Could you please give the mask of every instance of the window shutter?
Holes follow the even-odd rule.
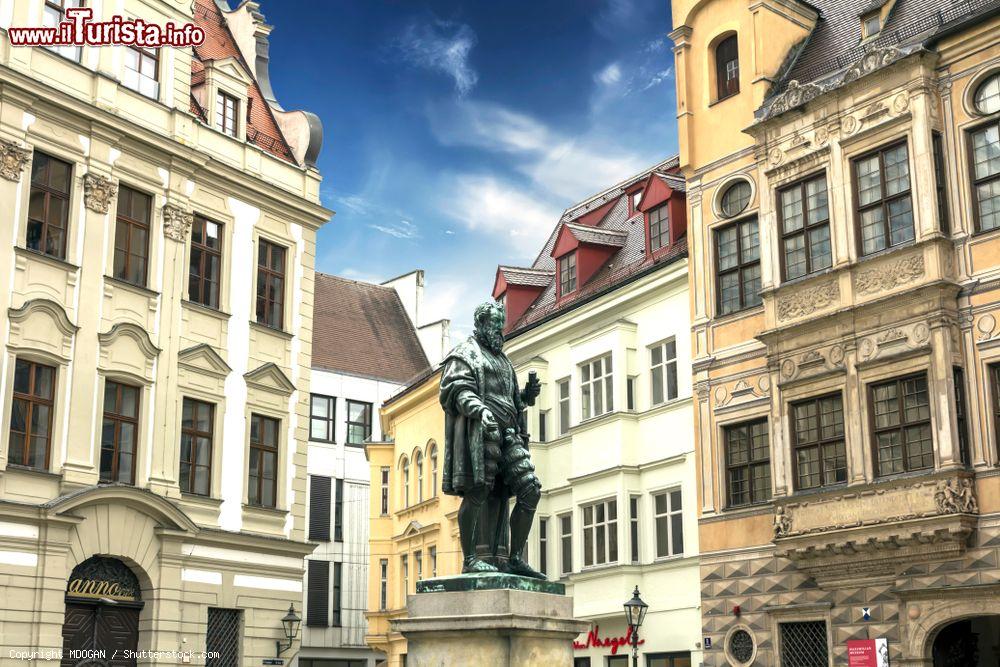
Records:
[[[338,542],[343,542],[343,509],[344,479],[336,479],[336,495],[334,507],[334,540]],[[329,520],[327,523],[327,540],[329,540]],[[327,501],[327,517],[329,513],[329,498]],[[329,485],[329,479],[327,479],[327,484]],[[329,493],[329,486],[326,491]]]
[[[321,560],[307,560],[308,571],[306,622],[307,626],[327,627],[329,623],[328,619],[329,603],[329,574],[330,562]]]
[[[330,541],[331,477],[311,475],[310,480],[309,535],[308,539],[316,541]]]

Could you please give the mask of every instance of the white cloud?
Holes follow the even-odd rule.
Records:
[[[667,68],[655,73],[649,80],[643,88],[643,90],[648,90],[648,89],[658,85],[670,77],[672,73],[672,68]]]
[[[345,267],[336,274],[340,277],[361,282],[376,284],[380,284],[385,280],[380,276],[376,275],[363,270],[356,269],[352,267]]]
[[[622,78],[622,71],[620,65],[616,62],[612,62],[598,72],[595,76],[596,81],[606,86],[610,86],[619,83]]]
[[[370,224],[369,227],[383,233],[399,239],[410,239],[419,238],[419,231],[418,227],[408,220],[403,219],[397,223],[375,224]]]
[[[431,22],[414,22],[409,24],[396,42],[396,46],[406,60],[414,65],[446,74],[452,78],[457,92],[461,95],[468,93],[478,81],[478,74],[469,62],[469,55],[477,40],[475,32],[466,24],[435,20]]]
[[[506,153],[516,153],[542,150],[551,144],[554,139],[546,126],[530,116],[494,103],[464,100],[452,104],[428,106],[427,117],[432,131],[438,141],[447,146],[468,146]]]

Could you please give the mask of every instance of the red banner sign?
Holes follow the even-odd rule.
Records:
[[[611,655],[617,655],[619,647],[626,646],[630,646],[632,637],[632,627],[627,628],[625,636],[621,637],[607,637],[601,638],[599,635],[599,626],[595,625],[587,634],[585,643],[574,640],[573,644],[575,650],[584,650],[592,648],[611,648]],[[637,643],[639,645],[645,644],[645,640],[640,638]]]
[[[848,667],[889,667],[887,639],[881,638],[880,639],[858,640],[851,640],[847,641]]]

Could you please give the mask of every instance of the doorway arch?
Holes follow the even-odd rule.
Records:
[[[1000,663],[1000,615],[986,615],[969,617],[946,624],[937,631],[932,639],[931,648],[931,656],[933,667],[994,667]]]

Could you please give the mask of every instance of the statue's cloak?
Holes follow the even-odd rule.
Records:
[[[442,363],[439,399],[445,414],[445,440],[442,487],[443,493],[461,496],[474,487],[486,483],[484,448],[484,429],[479,416],[469,417],[469,405],[480,404],[486,387],[485,374],[489,367],[478,341],[472,336],[449,352]],[[515,390],[514,404],[520,405],[520,398]]]

